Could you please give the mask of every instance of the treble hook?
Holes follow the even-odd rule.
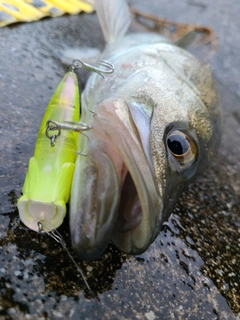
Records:
[[[92,127],[84,123],[80,122],[75,122],[67,121],[63,123],[60,123],[54,120],[48,120],[46,123],[46,129],[45,133],[47,138],[50,139],[51,145],[53,148],[55,145],[55,141],[59,138],[61,134],[61,130],[69,130],[74,131],[80,133],[84,131],[90,130]],[[49,131],[56,131],[56,129],[58,133],[54,135],[50,136]]]
[[[80,68],[85,69],[89,71],[95,72],[102,76],[104,78],[105,78],[104,74],[110,74],[114,72],[114,65],[109,62],[102,60],[99,61],[99,64],[108,69],[102,69],[98,68],[86,63],[79,59],[74,59],[76,60],[73,60],[72,64],[70,67],[70,71],[75,71],[75,70]]]

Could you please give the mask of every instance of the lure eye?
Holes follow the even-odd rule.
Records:
[[[182,170],[188,168],[194,161],[197,155],[197,147],[195,141],[188,135],[184,132],[177,130],[173,130],[168,134],[166,142],[167,142],[167,148],[172,158],[173,158],[177,161],[179,170],[177,171]]]

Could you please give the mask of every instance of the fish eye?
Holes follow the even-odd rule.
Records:
[[[191,166],[191,165],[194,161],[196,159],[197,153],[197,147],[195,142],[191,136],[184,132],[179,130],[172,130],[167,136],[166,142],[167,148],[171,157],[177,161],[178,165],[176,169],[183,170]]]

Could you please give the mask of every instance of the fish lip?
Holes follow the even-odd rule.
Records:
[[[72,187],[70,203],[70,226],[72,243],[76,253],[81,260],[95,260],[101,255],[106,248],[110,240],[111,233],[115,220],[116,212],[115,208],[118,207],[119,197],[119,182],[112,161],[102,149],[102,143],[95,143],[91,140],[91,146],[88,155],[77,159]],[[92,145],[93,142],[95,149]]]
[[[136,189],[136,193],[138,197],[142,212],[138,216],[139,220],[125,230],[118,225],[121,214],[119,210],[124,199],[120,199],[120,204],[116,211],[116,220],[112,232],[111,240],[122,252],[137,254],[141,253],[147,249],[149,245],[153,242],[162,224],[161,214],[162,210],[162,200],[158,190],[153,167],[148,161],[149,157],[146,157],[142,144],[138,129],[132,118],[129,106],[124,99],[107,99],[98,108],[93,117],[92,130],[91,138],[97,137],[107,145],[106,151],[111,159],[113,152],[111,148],[117,153],[127,170],[123,176],[119,163],[116,163],[116,159],[112,159],[116,171],[119,178],[121,190],[124,184],[128,171]]]

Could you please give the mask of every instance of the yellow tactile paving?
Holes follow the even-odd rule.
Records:
[[[94,10],[93,7],[94,0],[84,0],[86,1],[78,0],[0,0],[0,27],[16,22],[28,22],[38,20],[46,16],[56,17],[64,14],[65,13],[73,14],[77,14],[82,11],[90,13]]]

